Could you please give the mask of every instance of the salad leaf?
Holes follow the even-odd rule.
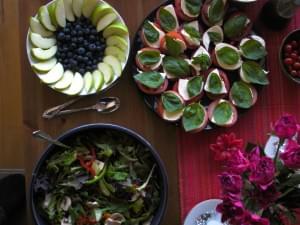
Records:
[[[243,34],[245,28],[247,23],[248,19],[245,15],[241,14],[242,15],[235,16],[226,21],[224,25],[224,32],[225,36],[229,38],[233,38],[238,37]]]
[[[153,43],[157,42],[159,39],[159,32],[151,25],[149,21],[146,21],[144,24],[143,28],[145,37],[146,38],[148,42]]]
[[[203,84],[203,78],[200,76],[196,76],[189,80],[189,81],[187,85],[187,89],[189,96],[189,97],[193,97],[198,95],[199,94],[200,94]]]
[[[210,58],[209,55],[202,53],[204,54],[201,54],[197,56],[192,58],[192,64],[196,65],[200,65],[201,70],[206,70],[210,68],[208,67],[210,67],[212,63]]]
[[[222,78],[216,73],[211,73],[208,77],[208,81],[207,79],[208,84],[209,92],[213,94],[220,94],[222,90],[223,85],[222,82]]]
[[[130,205],[130,207],[134,212],[136,214],[140,213],[140,212],[144,206],[144,202],[142,198],[139,198],[139,199]]]
[[[183,28],[190,36],[191,38],[200,39],[201,37],[201,35],[199,31],[194,27],[190,26],[186,24],[185,24]]]
[[[231,93],[230,93],[236,105],[241,108],[247,109],[251,107],[252,105],[253,98],[252,94],[251,89],[248,84],[245,83],[241,81],[239,81],[234,83],[231,89]]]
[[[185,77],[189,75],[190,73],[190,66],[188,62],[186,60],[169,56],[165,56],[163,60],[163,66],[166,72],[178,77]]]
[[[184,106],[181,100],[178,96],[174,94],[169,92],[166,92],[162,94],[162,101],[164,109],[168,112],[176,112],[183,109],[184,107]]]
[[[208,10],[208,19],[211,24],[216,24],[222,20],[224,16],[225,12],[225,6],[223,0],[212,0],[210,4],[210,6]]]
[[[267,54],[266,50],[263,45],[259,42],[255,40],[249,40],[245,42],[241,47],[242,54],[246,57],[245,58],[252,60],[257,60],[262,58],[266,56]]]
[[[169,11],[163,8],[160,8],[158,14],[159,12],[159,18],[161,27],[167,32],[169,32],[175,30],[177,24],[176,19]]]
[[[218,104],[215,108],[213,112],[213,117],[216,122],[216,124],[226,124],[230,119],[233,113],[232,110],[231,105],[226,101]]]
[[[145,65],[149,65],[149,66],[157,64],[160,60],[161,58],[160,53],[159,51],[151,50],[153,51],[149,50],[144,50],[146,51],[142,51],[138,56],[138,58],[141,63],[141,64]]]
[[[220,33],[214,32],[208,32],[208,35],[211,41],[215,43],[218,43],[222,41],[222,37]]]
[[[164,82],[164,79],[160,73],[154,71],[152,72],[146,72],[138,74],[134,76],[134,79],[142,84],[147,87],[155,89],[160,87]]]
[[[269,83],[269,81],[266,73],[261,66],[257,63],[253,61],[247,61],[242,63],[242,70],[244,78],[251,83],[263,85],[268,85]]]
[[[177,41],[175,40],[171,37],[167,35],[165,36],[166,42],[166,46],[168,53],[172,56],[176,56],[180,55],[180,54],[182,50],[181,44]]]
[[[183,118],[182,120],[184,129],[188,132],[198,128],[203,123],[205,115],[205,110],[202,105],[199,104],[201,103],[194,103],[192,104],[187,106],[184,111],[183,114]]]
[[[240,56],[238,52],[231,48],[226,46],[222,48],[217,51],[216,50],[216,54],[219,60],[221,60],[224,64],[229,65],[234,65],[238,63],[240,59]]]
[[[114,166],[110,165],[109,166],[106,172],[106,177],[113,180],[118,181],[123,181],[127,179],[129,175],[127,172],[123,171],[118,171]]]
[[[199,15],[201,6],[202,6],[202,0],[187,0],[185,1],[186,7],[191,14],[197,16],[195,15]]]

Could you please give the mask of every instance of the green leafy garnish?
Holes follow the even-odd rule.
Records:
[[[210,4],[210,6],[208,12],[208,20],[212,26],[213,25],[219,23],[223,19],[225,12],[225,6],[223,0],[212,0]]]
[[[213,112],[213,117],[216,123],[222,125],[227,123],[230,119],[233,113],[232,110],[230,103],[229,103],[226,101],[218,104],[215,108]]]
[[[235,16],[226,21],[224,25],[224,33],[226,37],[230,38],[234,38],[238,37],[242,35],[246,26],[248,19],[245,15],[241,14],[242,15]]]
[[[184,111],[182,121],[184,129],[187,132],[194,130],[198,128],[201,126],[204,120],[205,114],[206,113],[204,108],[203,107],[200,103],[194,103],[192,104],[187,106]]]
[[[170,74],[180,78],[188,76],[190,73],[190,67],[187,61],[183,59],[173,57],[169,56],[165,56],[163,60],[163,66],[166,72],[170,73]]]
[[[222,41],[222,37],[220,33],[216,32],[208,32],[208,35],[211,41],[215,43],[218,43]]]
[[[149,66],[157,64],[160,60],[161,58],[160,53],[159,51],[151,50],[144,50],[146,51],[142,51],[138,56],[138,58],[141,64],[145,65],[149,65]]]
[[[242,67],[243,75],[245,80],[251,83],[263,85],[268,85],[269,83],[269,81],[267,75],[261,66],[257,63],[253,61],[245,61],[247,62],[243,62]]]
[[[267,54],[265,47],[259,42],[255,40],[248,40],[241,46],[241,50],[244,57],[251,60],[257,60],[262,58],[266,56]]]
[[[240,58],[240,56],[238,52],[232,48],[227,46],[222,48],[217,51],[216,50],[216,54],[219,60],[223,62],[224,64],[229,65],[235,65],[239,62]]]
[[[178,96],[173,93],[169,92],[164,92],[166,93],[163,93],[161,97],[162,97],[162,101],[164,109],[168,112],[176,112],[183,109],[184,107],[184,106],[181,100]]]
[[[231,96],[234,101],[234,102],[238,107],[246,109],[250,108],[252,105],[253,98],[250,86],[247,84],[241,81],[237,81],[239,82],[235,82],[232,87],[230,92]]]
[[[204,54],[201,54],[192,58],[192,64],[196,65],[200,65],[201,70],[206,70],[210,67],[212,63],[210,58],[209,55],[202,53]]]
[[[195,39],[199,39],[200,42],[201,35],[199,31],[194,27],[190,26],[186,24],[184,25],[184,29],[190,36],[190,37]]]
[[[220,94],[222,91],[223,86],[222,82],[222,78],[216,73],[212,73],[210,74],[209,74],[207,82],[208,82],[208,88],[210,93],[215,94]]]
[[[187,88],[188,93],[191,98],[200,94],[203,84],[203,78],[200,76],[196,76],[194,77],[188,81]]]
[[[176,19],[169,11],[163,8],[160,8],[159,11],[159,18],[161,27],[167,32],[169,32],[175,30],[177,24]]]
[[[174,56],[179,56],[182,50],[181,44],[179,42],[175,40],[171,37],[167,35],[165,36],[166,42],[166,47],[169,54],[169,55]]]
[[[199,15],[201,6],[202,6],[202,0],[187,0],[185,1],[186,7],[190,13],[191,14],[196,16]]]
[[[153,43],[157,42],[159,39],[159,32],[151,25],[149,21],[146,21],[144,24],[143,28],[145,37],[146,38],[148,42]]]
[[[138,74],[134,76],[134,79],[139,82],[145,86],[149,88],[153,88],[154,89],[158,88],[164,83],[164,79],[160,73],[158,72],[152,71],[150,72],[146,72]]]

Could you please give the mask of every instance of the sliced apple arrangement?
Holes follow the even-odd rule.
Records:
[[[243,13],[237,10],[232,10],[227,0],[169,0],[153,12],[143,23],[136,38],[138,46],[135,51],[134,79],[140,91],[147,95],[146,100],[153,108],[160,117],[167,121],[181,123],[184,131],[195,133],[212,126],[230,127],[234,125],[238,118],[238,109],[249,109],[256,103],[258,96],[257,87],[269,84],[268,73],[265,69],[266,44],[263,38],[254,34],[252,30],[252,21]]]
[[[97,93],[102,91],[113,84],[121,75],[129,56],[129,36],[128,29],[124,22],[116,10],[112,6],[101,0],[54,0],[49,3],[40,7],[36,16],[30,18],[30,28],[28,33],[27,46],[28,57],[32,68],[42,82],[48,85],[53,89],[59,92],[69,95],[88,95]]]

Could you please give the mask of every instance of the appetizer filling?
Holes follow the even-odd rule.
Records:
[[[157,16],[158,22],[161,28],[166,32],[176,31],[177,30],[179,26],[177,17],[175,11],[174,7],[171,3],[170,5],[168,5],[159,9],[158,11],[158,15]]]
[[[170,121],[175,121],[179,120],[182,116],[182,115],[184,108],[184,102],[183,100],[176,92],[172,91],[167,91],[162,94],[161,98],[163,110],[162,115],[163,118]]]
[[[267,76],[268,72],[264,70],[261,66],[261,65],[254,61],[245,61],[244,63],[243,61],[240,71],[240,76],[243,81],[247,83],[250,83],[262,85],[268,85],[269,83],[268,77]]]
[[[165,56],[163,59],[163,67],[166,74],[169,79],[183,78],[189,76],[191,71],[190,72],[190,67],[188,62],[185,59],[177,58],[170,56]]]
[[[224,38],[224,36],[223,31],[221,27],[217,25],[214,26],[210,28],[204,33],[203,38],[203,45],[208,51],[211,43],[217,44],[223,42]]]
[[[146,21],[144,24],[142,32],[142,34],[144,38],[145,43],[150,47],[157,48],[161,47],[160,46],[161,39],[163,38],[164,34],[164,32],[159,29],[155,24],[149,21]]]
[[[207,15],[207,20],[210,25],[222,24],[225,13],[226,0],[206,0],[209,2],[206,10],[207,10],[205,14]]]
[[[165,80],[164,74],[159,73],[159,72],[152,71],[150,72],[145,72],[138,74],[134,76],[135,81],[138,82],[148,88],[155,89],[156,89],[162,86]]]
[[[239,82],[235,82],[232,87],[230,93],[230,97],[233,104],[240,108],[242,108],[246,109],[251,107],[255,102],[254,101],[254,92],[256,92],[257,91],[253,87],[248,84],[243,82],[244,81],[237,81]]]
[[[221,44],[217,44],[215,48],[215,52],[218,65],[224,69],[230,70],[234,70],[239,69],[242,63],[241,57],[238,49],[235,47],[231,45],[224,43],[219,43]]]
[[[186,44],[183,37],[179,33],[175,32],[168,32],[170,33],[166,34],[164,38],[162,39],[161,48],[163,50],[170,55],[174,56],[178,56],[184,52],[187,48]]]
[[[224,25],[224,33],[227,38],[232,39],[239,39],[244,36],[248,34],[249,31],[248,26],[249,26],[251,22],[249,18],[245,15],[241,13],[238,14],[233,16],[226,21]]]
[[[183,127],[186,132],[190,132],[195,130],[203,128],[207,121],[207,117],[205,108],[199,103],[192,103],[186,107],[183,113],[182,123]]]
[[[186,101],[187,101],[195,97],[200,95],[203,89],[204,84],[203,79],[201,76],[196,76],[190,79],[179,79],[178,84],[178,92],[181,97]]]
[[[210,56],[210,55],[206,49],[201,46],[199,48],[194,54],[191,60],[191,64],[194,69],[198,72],[200,71],[204,71],[208,69],[209,69],[212,64],[212,62]]]
[[[150,49],[143,49],[139,51],[138,50],[137,58],[137,62],[139,66],[142,70],[155,70],[159,68],[162,63],[162,60],[163,56],[158,50],[148,48]]]
[[[202,0],[181,0],[181,8],[184,14],[188,16],[193,18],[194,17],[198,17],[200,13],[200,11],[202,4]]]
[[[221,125],[231,124],[234,120],[234,113],[232,107],[232,105],[226,100],[221,99],[217,105],[215,107],[212,113],[213,113],[212,118],[212,122],[216,124]]]
[[[267,54],[265,47],[265,43],[260,41],[256,39],[252,39],[246,38],[241,41],[240,46],[241,54],[246,58],[252,60],[258,60],[264,58]]]
[[[218,69],[216,69],[211,72],[210,73],[207,78],[205,85],[204,90],[212,94],[225,94],[229,91],[226,88],[225,83]]]
[[[186,24],[185,24],[181,30],[181,34],[185,40],[188,44],[188,45],[193,46],[199,46],[201,42],[201,34],[199,30],[199,25],[198,21],[193,21],[193,22]]]

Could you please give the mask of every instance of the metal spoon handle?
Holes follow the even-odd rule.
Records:
[[[94,107],[92,106],[88,107],[87,107],[75,109],[63,110],[57,113],[56,116],[65,115],[74,113],[81,112],[85,111],[94,110]]]
[[[35,131],[31,134],[36,138],[40,138],[38,139],[44,140],[55,145],[65,148],[71,148],[71,147],[64,144],[59,141],[56,140],[51,137],[51,136],[44,132],[40,130],[36,130],[38,131]]]

